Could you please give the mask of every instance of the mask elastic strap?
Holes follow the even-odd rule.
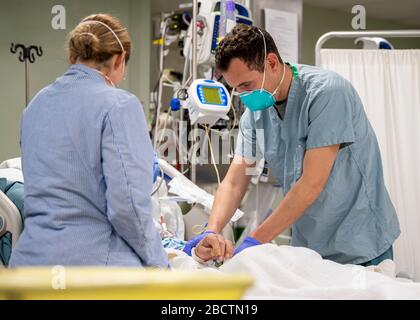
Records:
[[[78,25],[87,24],[98,23],[102,25],[108,29],[114,36],[118,42],[123,52],[125,52],[124,48],[122,44],[122,43],[117,35],[111,27],[110,27],[106,24],[100,21],[96,20],[86,20],[88,21],[83,21]]]
[[[280,87],[284,79],[285,75],[286,68],[286,64],[287,63],[283,62],[283,72],[282,77],[276,89],[274,90],[273,95],[274,97],[275,95],[277,92],[277,91]]]
[[[260,91],[263,91],[264,89],[265,80],[266,74],[266,63],[267,53],[266,42],[265,37],[262,31],[258,28],[258,30],[261,34],[263,38],[264,46],[264,72],[262,85]],[[281,85],[284,79],[285,75],[285,68],[286,66],[284,62],[283,63],[283,72],[282,77],[277,87],[274,91],[272,95],[275,95],[277,91]]]
[[[102,25],[108,29],[114,36],[118,42],[120,46],[123,53],[126,52],[122,44],[122,43],[117,35],[111,27],[110,27],[106,24],[100,21],[96,20],[86,20],[88,21],[83,21],[78,25],[87,24],[98,23]],[[124,63],[123,68],[125,68],[125,61],[122,63]],[[123,74],[125,70],[126,69],[124,69]]]
[[[266,72],[266,61],[267,55],[266,42],[265,37],[262,31],[258,28],[258,30],[261,34],[263,38],[264,46],[264,69],[263,80],[262,85],[260,91],[263,91],[265,82]]]
[[[100,71],[96,69],[92,69],[101,75],[114,87],[116,87],[112,80],[106,75]]]

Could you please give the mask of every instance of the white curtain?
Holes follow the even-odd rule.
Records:
[[[394,246],[394,256],[398,272],[405,272],[416,280],[420,282],[420,50],[358,50],[324,49],[321,53],[321,67],[335,71],[349,80],[357,90],[363,102],[368,117],[376,133],[379,142],[383,164],[386,185],[399,217],[402,232]]]

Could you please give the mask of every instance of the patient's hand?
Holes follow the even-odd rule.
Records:
[[[195,254],[201,259],[205,261],[212,260],[216,260],[223,261],[232,257],[234,248],[232,242],[223,238],[220,234],[209,234],[199,242],[195,249]]]

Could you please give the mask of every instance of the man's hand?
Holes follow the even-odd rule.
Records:
[[[195,253],[198,257],[204,261],[213,260],[223,261],[232,257],[233,255],[233,245],[231,241],[225,239],[219,234],[209,234],[204,238],[203,238],[195,248]]]

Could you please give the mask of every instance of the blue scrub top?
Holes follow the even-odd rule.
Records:
[[[374,259],[386,251],[400,234],[400,228],[396,213],[385,186],[379,147],[374,131],[366,116],[361,100],[350,82],[334,72],[307,65],[297,65],[289,93],[284,120],[280,119],[274,107],[262,111],[252,112],[247,109],[241,119],[235,154],[247,158],[256,159],[264,157],[285,193],[290,190],[302,174],[304,154],[306,150],[340,144],[340,148],[325,188],[318,198],[292,226],[292,245],[306,247],[316,251],[325,258],[341,263],[359,264]]]
[[[24,203],[25,227],[12,254],[10,266],[39,265],[147,266],[168,267],[168,260],[152,218],[152,206],[151,202],[153,163],[153,151],[142,107],[135,96],[125,91],[109,86],[102,75],[95,70],[84,65],[72,65],[64,75],[37,94],[23,114],[21,126],[21,144],[24,179]]]

